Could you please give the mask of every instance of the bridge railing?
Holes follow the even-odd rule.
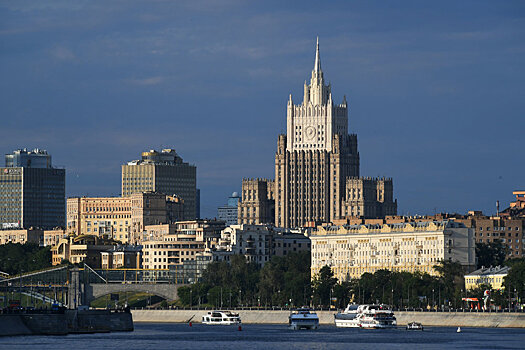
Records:
[[[187,276],[182,270],[177,271],[166,269],[94,269],[92,274],[89,275],[89,283],[150,283],[185,284],[191,282],[191,276]]]

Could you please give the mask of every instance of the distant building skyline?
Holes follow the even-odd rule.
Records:
[[[4,154],[20,147],[46,148],[53,156],[54,166],[67,169],[67,196],[119,196],[122,160],[136,159],[141,151],[175,146],[184,159],[199,166],[197,180],[202,193],[202,217],[214,217],[227,192],[240,191],[241,178],[274,178],[275,138],[286,130],[286,103],[289,93],[301,97],[306,73],[311,70],[313,38],[320,36],[324,71],[333,88],[334,101],[341,102],[345,92],[350,109],[351,131],[358,134],[362,173],[376,178],[393,177],[399,214],[427,214],[476,210],[495,214],[495,202],[508,203],[512,191],[522,189],[525,165],[521,160],[525,80],[525,26],[521,18],[525,10],[523,1],[478,1],[402,2],[395,6],[382,3],[334,0],[319,7],[319,2],[304,0],[299,8],[294,2],[181,2],[160,1],[153,4],[135,0],[104,3],[41,0],[37,2],[1,1],[0,16],[3,23],[0,90],[0,112],[2,116],[0,148]],[[497,160],[498,166],[487,166],[487,159]]]

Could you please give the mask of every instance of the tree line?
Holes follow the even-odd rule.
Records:
[[[335,278],[330,267],[325,265],[312,279],[310,273],[310,254],[306,251],[282,257],[274,257],[260,269],[253,263],[247,263],[243,255],[233,256],[230,262],[213,262],[209,264],[200,281],[192,285],[178,288],[180,306],[211,306],[218,308],[253,306],[266,307],[297,307],[302,306],[344,308],[349,302],[361,304],[380,303],[389,304],[397,308],[457,308],[468,307],[463,298],[478,298],[482,300],[484,291],[491,287],[483,285],[474,290],[466,290],[464,282],[464,270],[458,262],[441,262],[434,267],[438,274],[399,272],[379,270],[374,273],[365,273],[361,277],[342,282]],[[507,261],[513,266],[505,281],[505,291],[492,291],[493,304],[506,307],[509,302],[515,303],[525,297],[525,259]]]
[[[24,244],[16,243],[8,243],[6,244],[0,245],[0,271],[13,275],[19,274],[31,271],[43,269],[51,266],[51,254],[50,247],[41,247],[35,243],[28,243]]]

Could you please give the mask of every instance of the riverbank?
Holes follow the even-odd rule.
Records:
[[[410,322],[415,321],[422,323],[425,326],[450,326],[473,327],[520,328],[525,328],[525,313],[472,313],[452,312],[448,313],[420,312],[408,312],[400,311],[395,313],[399,325],[403,326]],[[195,323],[199,323],[202,317],[208,310],[132,310],[132,313],[134,322],[177,323],[184,323],[190,320]],[[283,310],[237,310],[240,316],[243,324],[284,324],[288,323],[288,319],[289,311]],[[317,311],[321,324],[333,324],[335,311]]]

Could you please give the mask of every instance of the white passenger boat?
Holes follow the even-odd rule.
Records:
[[[349,327],[372,328],[394,328],[398,325],[394,314],[388,306],[384,305],[371,305],[365,304],[363,305],[349,304],[344,311],[340,312],[334,316],[334,322],[337,327]]]
[[[305,329],[317,329],[319,326],[319,319],[316,313],[311,311],[309,308],[304,307],[296,310],[290,314],[289,319],[289,328],[294,330]]]
[[[367,329],[378,329],[395,328],[397,325],[397,321],[392,310],[388,306],[384,305],[360,305],[360,309],[359,322],[359,327]]]
[[[241,320],[239,314],[228,311],[218,311],[210,311],[206,314],[202,316],[202,323],[209,325],[229,325],[240,324]]]
[[[359,310],[359,305],[355,304],[348,304],[345,310],[334,315],[334,320],[336,327],[359,327],[359,319],[358,317],[359,313],[358,308]]]

